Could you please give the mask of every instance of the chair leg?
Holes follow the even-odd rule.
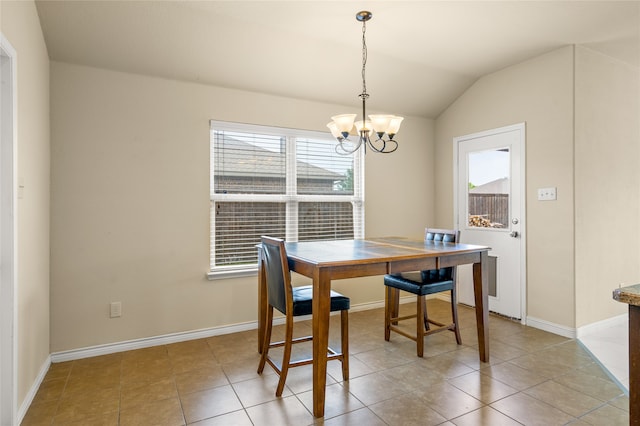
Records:
[[[391,318],[398,318],[400,315],[399,301],[400,299],[400,290],[396,288],[391,288],[391,296],[390,301],[391,311]],[[398,321],[392,321],[391,324],[396,326],[399,324]]]
[[[392,308],[391,304],[393,303],[392,298],[392,293],[393,289],[389,286],[385,286],[385,328],[384,333],[385,341],[390,341],[390,334],[391,314]]]
[[[417,357],[423,357],[424,347],[424,342],[425,330],[423,320],[425,313],[423,308],[425,304],[424,296],[417,295],[416,303],[417,307],[417,311],[416,324],[417,324],[416,331],[417,353]]]
[[[270,343],[272,330],[273,314],[273,306],[269,306],[267,310],[267,316],[265,325],[266,327],[264,335],[263,348],[257,372],[258,374],[262,374],[264,369],[268,354]]]
[[[279,397],[282,395],[289,367],[292,349],[293,329],[293,316],[287,314],[286,319],[285,342],[284,347],[283,358],[281,366],[280,377],[276,392],[276,396]]]
[[[430,326],[428,318],[427,306],[426,301],[426,297],[422,296],[421,299],[422,307],[424,315],[424,326],[426,331],[428,331],[430,330]]]
[[[348,344],[349,340],[348,323],[348,310],[341,310],[341,340],[342,362],[342,374],[345,381],[349,379],[349,355]]]
[[[456,341],[458,345],[462,344],[459,328],[458,314],[457,307],[457,298],[455,284],[451,291],[452,316],[453,320],[455,337],[456,337]]]

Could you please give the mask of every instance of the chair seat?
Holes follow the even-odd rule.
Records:
[[[397,274],[389,275],[385,275],[384,280],[384,285],[392,287],[421,296],[440,292],[450,290],[453,288],[453,280],[441,280],[436,278],[432,278],[427,274],[419,272],[412,272],[410,273]]]
[[[310,285],[306,286],[293,287],[293,316],[310,315],[312,312],[312,299],[313,287]],[[330,296],[331,300],[330,311],[335,311],[350,310],[350,299],[347,297],[335,291],[331,290]]]

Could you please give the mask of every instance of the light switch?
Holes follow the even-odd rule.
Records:
[[[111,302],[110,305],[110,318],[114,318],[121,317],[122,313],[122,305],[120,301],[116,301],[118,302]]]
[[[550,187],[548,188],[538,188],[538,200],[541,201],[550,201],[555,200],[557,199],[556,194],[556,187]]]

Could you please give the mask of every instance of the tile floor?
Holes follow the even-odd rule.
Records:
[[[311,414],[311,365],[290,370],[283,397],[274,397],[277,377],[267,365],[262,376],[256,375],[257,355],[256,330],[60,363],[53,364],[24,419],[23,425],[304,425],[322,424],[333,425],[623,425],[629,424],[628,399],[623,392],[577,342],[492,315],[490,319],[491,363],[481,363],[478,358],[474,311],[461,306],[460,310],[463,345],[456,345],[454,336],[449,331],[427,337],[424,358],[416,358],[414,342],[396,334],[386,343],[383,337],[383,309],[350,313],[350,380],[342,382],[339,361],[329,362],[325,418],[315,420]],[[433,317],[447,318],[449,310],[448,303],[429,299],[428,308]],[[331,341],[339,339],[339,317],[332,317]],[[309,321],[296,323],[297,335],[310,331]],[[405,304],[401,310],[413,310],[413,304]]]
[[[591,333],[579,339],[581,343],[585,346],[587,350],[608,372],[614,381],[624,388],[626,394],[628,395],[629,383],[629,368],[628,319],[613,325]]]

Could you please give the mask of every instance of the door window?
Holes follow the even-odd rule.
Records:
[[[501,148],[496,150],[473,151],[468,154],[468,186],[467,195],[468,199],[467,220],[468,226],[472,228],[509,228],[509,198],[510,184],[509,180],[510,158],[509,148]]]

